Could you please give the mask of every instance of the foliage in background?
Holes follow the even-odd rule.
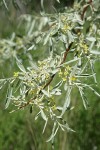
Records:
[[[29,105],[30,105],[30,111],[32,111],[32,107],[36,109],[35,106],[37,106],[39,112],[35,119],[40,115],[45,121],[45,126],[50,118],[54,123],[52,133],[50,140],[54,137],[59,127],[63,130],[65,128],[69,128],[66,122],[62,117],[67,109],[72,111],[73,107],[70,102],[71,91],[76,87],[78,88],[81,97],[83,101],[84,106],[87,107],[87,99],[84,93],[87,87],[99,96],[99,93],[95,91],[93,85],[93,80],[90,84],[89,78],[93,79],[97,85],[93,64],[99,57],[99,48],[100,44],[99,42],[100,36],[99,38],[100,33],[98,19],[99,21],[99,16],[97,15],[98,9],[96,8],[97,4],[90,5],[91,3],[83,7],[88,9],[85,13],[81,7],[76,5],[73,9],[68,9],[61,13],[49,14],[42,14],[42,16],[26,16],[22,17],[26,20],[27,27],[25,36],[18,38],[16,34],[12,34],[12,38],[9,40],[1,40],[1,60],[6,60],[15,57],[18,66],[20,71],[14,73],[14,77],[7,79],[1,79],[1,88],[3,84],[8,84],[9,86],[6,106],[7,108],[11,100],[18,108],[18,109],[22,109]],[[34,62],[34,52],[38,50],[40,54],[39,61]],[[28,59],[28,63],[23,65],[24,60],[23,59],[22,54],[26,55]],[[64,97],[66,97],[66,100],[64,104]],[[23,52],[20,56],[21,50]],[[41,52],[43,57],[41,59]],[[81,15],[78,13],[81,12]],[[7,53],[8,55],[4,55]]]

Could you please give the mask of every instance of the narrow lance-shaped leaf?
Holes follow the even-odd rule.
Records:
[[[47,141],[48,142],[52,140],[55,136],[59,128],[59,126],[57,126],[57,122],[54,122],[54,123],[51,136],[49,138]]]
[[[61,81],[58,83],[57,84],[53,89],[58,88],[62,85],[63,82]]]
[[[47,125],[48,119],[45,121],[45,124],[42,132],[43,134],[45,130]]]
[[[92,92],[93,90],[93,93],[97,95],[99,98],[100,96],[100,94],[93,88],[89,85],[86,84],[83,86],[88,87]]]
[[[38,113],[35,117],[35,119],[36,121],[41,113],[41,111],[39,112]]]
[[[87,98],[85,96],[83,91],[81,87],[78,87],[81,97],[83,101],[83,104],[85,108],[86,110],[88,105]]]
[[[48,33],[46,37],[44,39],[44,45],[46,45],[49,39],[50,35],[50,33]]]
[[[60,0],[55,0],[59,3],[60,3]]]
[[[79,60],[81,58],[76,58],[76,57],[72,60],[68,61],[65,63],[64,63],[61,65],[59,66],[63,66],[74,62]]]
[[[44,12],[44,0],[41,0],[41,6]]]
[[[16,58],[17,62],[16,61],[17,65],[22,72],[26,73],[26,71],[24,67],[21,62],[17,59]]]
[[[11,100],[13,88],[10,86],[9,85],[7,94],[6,98],[5,109],[8,108],[9,105]]]
[[[7,82],[7,80],[3,79],[5,80],[1,79],[0,80],[0,91]]]
[[[90,52],[91,54],[100,55],[100,51],[95,50],[91,50]]]
[[[41,116],[43,119],[43,120],[47,121],[47,118],[43,110],[41,108]]]
[[[45,95],[48,97],[50,96],[48,92],[46,90],[42,90],[42,91],[44,94]]]
[[[3,0],[3,2],[7,10],[9,10],[5,0]]]
[[[94,93],[95,94],[99,97],[100,97],[100,94],[95,90],[91,87],[89,87]]]
[[[44,133],[47,123],[48,119],[43,110],[41,108],[41,116],[43,119],[44,121],[45,119],[45,124],[43,130],[42,134],[43,133]]]
[[[68,87],[67,91],[66,96],[65,102],[63,106],[61,115],[58,117],[62,117],[68,107],[69,107],[70,103],[70,97],[72,89],[72,87]]]
[[[93,76],[95,84],[96,83],[97,83],[96,75],[94,71],[94,65],[92,61],[90,59],[90,64]]]

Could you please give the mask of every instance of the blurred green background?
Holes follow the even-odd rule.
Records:
[[[51,125],[48,126],[48,128],[44,134],[42,136],[42,128],[44,123],[40,117],[40,120],[34,121],[35,111],[35,109],[32,114],[29,113],[29,109],[23,110],[18,112],[18,111],[10,114],[9,111],[12,109],[10,108],[6,110],[5,111],[4,107],[6,91],[6,87],[0,91],[0,150],[49,150],[53,149],[51,143],[46,143],[47,137],[49,136],[51,128]],[[70,127],[76,131],[75,133],[71,132],[65,132],[59,131],[56,137],[54,145],[55,145],[55,150],[100,150],[100,130],[99,132],[100,124],[100,99],[92,93],[87,92],[88,96],[88,100],[90,105],[88,109],[86,111],[84,108],[81,100],[76,91],[74,94],[73,92],[72,102],[75,107],[73,110],[68,112],[66,118]],[[19,20],[18,19],[20,15],[25,14],[34,14],[38,13],[43,10],[41,8],[40,0],[18,0],[14,1],[10,0],[6,0],[9,10],[6,9],[2,0],[0,0],[0,19],[1,17],[0,26],[0,40],[3,38],[9,38],[14,31],[17,34],[23,34],[23,29],[19,31],[17,27],[18,25]],[[50,0],[44,0],[45,10],[50,13],[54,10],[53,6],[60,10],[62,10],[64,6],[71,6],[71,8],[73,4],[73,0],[61,0],[61,3],[59,4],[54,0],[48,1]],[[11,60],[6,60],[6,61],[0,64],[0,78],[5,77],[10,77],[16,69],[17,69],[15,64],[11,65]],[[100,87],[100,62],[96,62],[95,65],[95,70],[97,74],[98,87],[99,85]],[[37,52],[37,54],[35,54],[36,59],[37,58],[39,57]],[[100,88],[96,90],[100,90]]]

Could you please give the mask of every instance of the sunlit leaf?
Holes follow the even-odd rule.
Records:
[[[54,123],[51,136],[49,138],[47,141],[48,142],[50,142],[55,136],[59,128],[59,127],[55,121]]]
[[[13,88],[11,86],[10,88],[10,84],[7,92],[5,107],[5,109],[8,108],[9,105],[11,101],[12,97]]]
[[[17,63],[16,61],[17,65],[22,72],[26,73],[26,71],[22,63],[17,59]]]

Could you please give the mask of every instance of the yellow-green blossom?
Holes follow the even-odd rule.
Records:
[[[83,50],[86,55],[88,52],[88,48],[87,44],[81,43],[80,42],[80,46]]]
[[[71,69],[71,67],[69,66],[65,66],[65,68],[60,69],[58,75],[59,73],[59,77],[61,77],[63,81],[66,81]]]
[[[16,77],[18,77],[19,73],[20,72],[14,72],[13,76]]]
[[[78,79],[74,76],[71,76],[70,79],[70,81],[76,81]]]
[[[61,30],[65,33],[68,31],[66,30],[70,30],[70,26],[66,24],[65,24]]]

